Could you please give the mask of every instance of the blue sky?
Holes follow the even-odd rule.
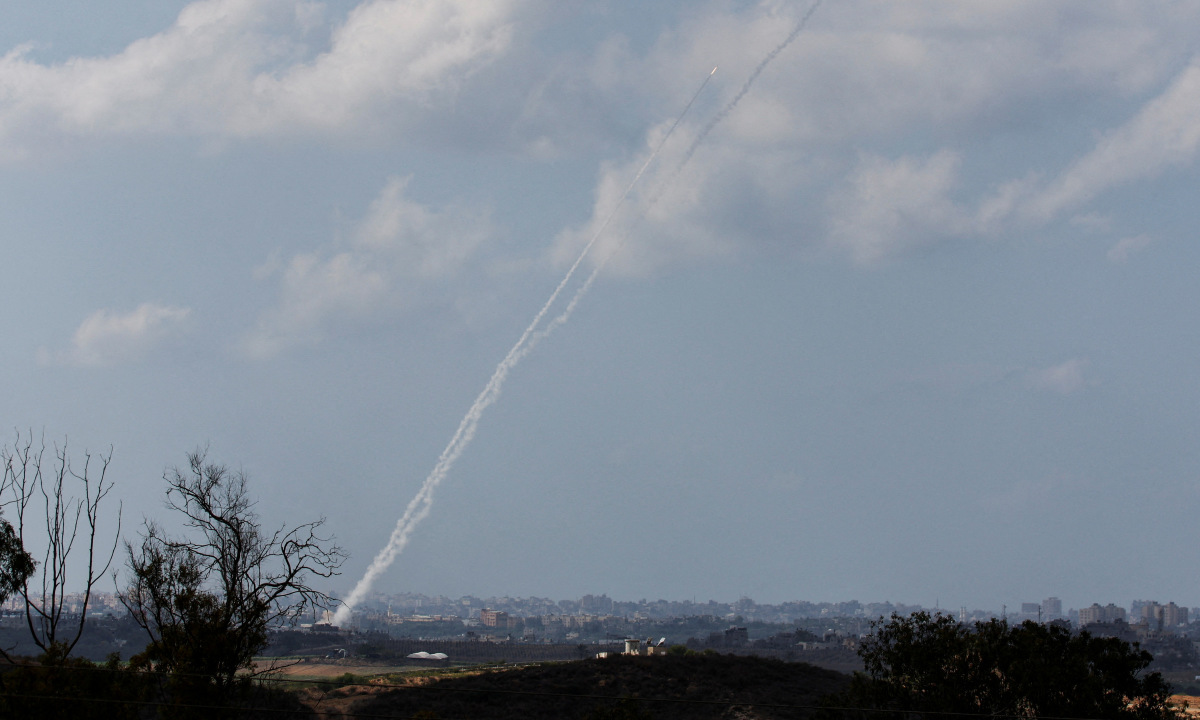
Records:
[[[441,0],[121,2],[6,3],[0,37],[0,234],[5,265],[0,422],[93,449],[114,447],[113,475],[129,529],[144,517],[163,518],[161,472],[198,445],[249,473],[264,522],[298,522],[320,515],[353,556],[334,590],[346,593],[384,541],[479,391],[713,67],[720,68],[599,239],[583,270],[609,258],[575,315],[518,365],[380,590],[555,596],[883,600],[991,608],[1058,595],[1069,606],[1142,598],[1200,604],[1187,572],[1200,558],[1191,534],[1198,493],[1197,150],[1200,143],[1200,7],[1180,2],[827,2],[680,169],[686,150],[810,6],[785,2],[612,3]]]

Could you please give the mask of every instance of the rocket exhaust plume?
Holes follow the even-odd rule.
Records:
[[[543,339],[568,320],[579,302],[587,293],[603,267],[628,239],[628,231],[613,250],[600,259],[563,311],[539,331],[538,327],[637,184],[715,73],[714,67],[628,185],[597,231],[591,237],[558,285],[493,373],[485,387],[468,410],[446,448],[397,523],[385,547],[379,551],[365,573],[335,613],[334,624],[345,625],[350,619],[352,611],[371,589],[379,576],[386,571],[407,545],[412,531],[430,512],[434,492],[474,437],[478,423],[485,410],[497,400],[509,372]],[[731,113],[766,67],[799,35],[822,1],[816,0],[786,38],[761,61],[732,100],[709,121],[693,141],[671,175],[660,184],[641,215],[640,220],[687,164],[708,134]]]
[[[714,128],[724,120],[737,106],[767,66],[794,41],[807,25],[809,21],[821,4],[822,0],[816,0],[797,23],[787,37],[760,61],[731,101],[709,121],[691,143],[671,177],[660,184],[660,191],[666,187],[691,159],[700,145]]]
[[[434,492],[474,437],[478,423],[485,410],[496,401],[509,372],[561,321],[539,334],[535,331],[641,178],[715,73],[714,67],[636,174],[604,221],[585,246],[551,295],[495,370],[485,387],[468,410],[446,448],[397,523],[386,545],[376,556],[364,575],[345,599],[334,615],[334,624],[345,624],[354,608],[370,590],[375,582],[407,545],[411,532],[430,512]]]
[[[618,243],[599,259],[592,271],[573,296],[561,314],[556,317],[534,337],[533,344],[551,333],[558,327],[567,322],[581,299],[585,296],[604,267],[627,242],[634,228],[646,215],[693,157],[698,147],[714,128],[733,111],[767,66],[785,49],[790,45],[803,30],[823,0],[816,0],[793,28],[789,35],[768,54],[755,68],[737,93],[703,128],[690,145],[670,175],[656,187],[632,226],[626,230]]]

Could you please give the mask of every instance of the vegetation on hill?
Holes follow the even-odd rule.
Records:
[[[264,669],[252,660],[268,643],[268,627],[296,619],[313,608],[327,607],[332,599],[309,584],[312,578],[334,576],[345,555],[331,540],[319,534],[323,520],[270,530],[261,526],[243,474],[207,461],[203,450],[190,454],[187,470],[173,468],[165,474],[167,506],[181,515],[185,530],[182,536],[169,536],[156,523],[146,521],[139,545],[126,544],[128,586],[120,595],[132,621],[144,631],[148,644],[125,668],[115,655],[101,667],[73,653],[82,638],[87,612],[65,613],[68,559],[73,548],[84,547],[84,609],[93,586],[109,565],[96,546],[100,503],[112,487],[105,477],[110,455],[100,457],[99,480],[88,479],[89,454],[75,471],[64,448],[57,449],[55,472],[43,471],[43,452],[29,439],[14,450],[0,448],[0,504],[16,507],[16,527],[0,518],[0,596],[16,591],[24,601],[27,628],[40,653],[36,658],[5,656],[0,672],[0,717],[223,717],[245,717],[247,707],[300,708],[297,697],[251,679]],[[47,550],[36,565],[22,546],[40,498],[45,500]],[[78,481],[80,497],[71,497],[63,488],[68,478]],[[30,583],[30,572],[41,573],[41,583]]]
[[[821,697],[844,689],[851,680],[846,675],[804,664],[762,658],[693,653],[658,656],[620,656],[522,668],[440,680],[426,685],[373,693],[352,704],[348,712],[401,717],[458,718],[520,719],[553,718],[722,718],[739,709],[756,718],[792,718],[809,716]]]
[[[1075,634],[1063,624],[1041,625],[1028,620],[1016,626],[999,619],[967,626],[946,615],[921,612],[873,624],[873,631],[860,645],[859,652],[866,668],[832,704],[840,707],[891,710],[906,716],[916,712],[1023,717],[1109,718],[1119,720],[1176,720],[1180,713],[1168,703],[1169,687],[1158,672],[1143,673],[1153,657],[1121,639],[1093,637],[1085,631]],[[879,712],[846,711],[843,715],[878,718]]]

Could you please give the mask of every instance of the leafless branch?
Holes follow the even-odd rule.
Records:
[[[107,572],[114,558],[119,539],[122,506],[118,504],[116,530],[106,559],[97,545],[102,503],[114,487],[108,473],[113,449],[104,454],[83,453],[82,469],[73,468],[66,439],[61,446],[55,445],[53,462],[46,458],[47,445],[43,435],[35,445],[33,432],[23,435],[18,431],[12,447],[3,448],[4,478],[0,485],[0,507],[13,509],[16,516],[16,534],[23,548],[35,533],[45,546],[35,581],[28,576],[17,591],[25,605],[26,623],[34,643],[46,653],[53,647],[65,655],[70,653],[82,636],[94,586]],[[86,544],[86,574],[81,578],[71,576],[71,559],[77,543]],[[68,612],[67,596],[72,584],[83,589],[77,618]],[[35,515],[40,511],[44,516],[44,534],[38,531]],[[93,471],[93,460],[99,464],[98,472]],[[78,494],[72,494],[71,486],[77,488]]]
[[[165,474],[168,508],[181,514],[189,531],[183,538],[167,537],[156,523],[146,523],[139,546],[126,545],[127,562],[133,578],[121,599],[152,640],[147,656],[162,668],[200,670],[194,663],[207,663],[202,672],[230,684],[239,670],[260,674],[250,660],[266,643],[269,628],[297,620],[309,607],[329,607],[333,599],[310,583],[312,579],[335,576],[346,557],[341,549],[319,533],[325,519],[264,533],[247,488],[246,475],[209,462],[203,449],[189,454],[187,469],[171,468]]]

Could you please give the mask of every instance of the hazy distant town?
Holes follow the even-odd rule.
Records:
[[[672,644],[793,658],[816,651],[841,651],[849,660],[858,638],[870,631],[872,621],[895,614],[906,615],[922,610],[951,614],[964,622],[984,621],[1002,616],[1013,622],[1065,623],[1096,635],[1119,637],[1151,651],[1160,667],[1192,666],[1200,654],[1200,609],[1149,600],[1134,600],[1128,608],[1109,603],[1066,609],[1056,596],[999,611],[937,608],[893,602],[824,602],[794,601],[766,605],[745,597],[733,602],[704,601],[616,600],[604,594],[563,601],[537,597],[453,597],[401,593],[372,595],[355,610],[350,627],[334,628],[329,611],[305,618],[295,626],[277,631],[401,638],[430,641],[469,641],[509,645],[564,644],[597,645],[618,643],[627,638],[665,639]],[[89,642],[82,647],[87,656],[103,657],[115,651],[126,657],[140,650],[145,641],[115,594],[95,592],[87,606]],[[19,639],[25,627],[24,607],[17,599],[2,605],[0,633]],[[83,595],[69,595],[65,610],[77,614],[82,610]]]

